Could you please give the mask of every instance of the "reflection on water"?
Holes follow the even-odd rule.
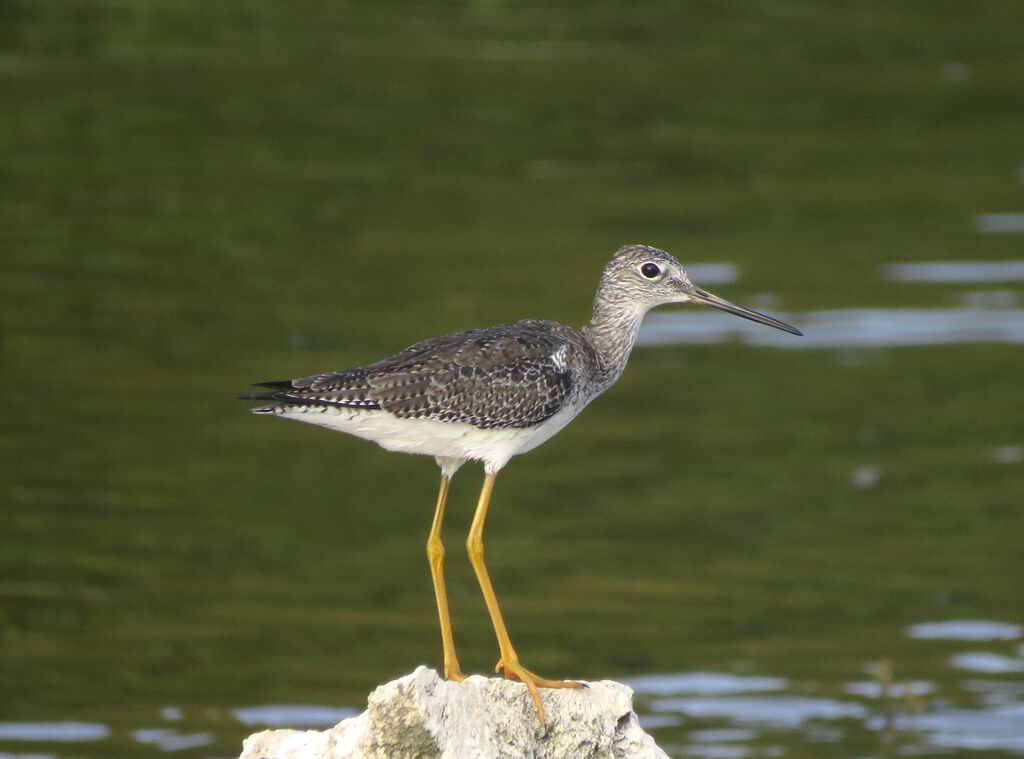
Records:
[[[792,314],[773,314],[803,329],[805,336],[798,340],[719,313],[692,310],[655,312],[646,318],[637,341],[644,345],[700,344],[717,343],[738,339],[753,345],[798,349],[838,347],[885,347],[995,342],[1024,343],[1024,309],[1014,308],[1020,301],[1016,292],[1006,290],[965,293],[961,300],[965,307],[941,309],[844,309]],[[931,283],[979,283],[1024,281],[1024,259],[993,262],[932,262],[887,264],[880,268],[884,277],[893,281]],[[734,282],[738,277],[738,268],[732,265],[703,264],[689,268],[694,281],[712,284]],[[762,296],[754,306],[774,312],[771,297]]]
[[[348,717],[354,716],[357,712],[353,709],[308,705],[268,705],[231,710],[232,716],[244,725],[261,725],[277,727],[308,728],[331,726]]]
[[[1013,445],[1007,446],[1000,446],[993,450],[992,455],[992,460],[997,463],[1006,464],[1012,464],[1024,461],[1024,446]]]
[[[8,723],[0,723],[0,741],[42,741],[65,742],[82,742],[100,740],[110,736],[110,729],[106,725],[97,723],[69,722],[12,722]]]
[[[1024,659],[1006,656],[994,653],[973,651],[957,654],[951,658],[950,663],[954,668],[990,674],[998,674],[1024,672]]]
[[[953,749],[1003,751],[1014,753],[1024,752],[1024,703],[975,710],[963,709],[946,709],[926,714],[898,716],[892,725],[898,731],[913,731],[920,735],[922,744],[939,749]]]
[[[686,271],[694,282],[707,286],[733,283],[738,279],[739,271],[737,265],[726,263],[686,264]]]
[[[839,694],[824,694],[825,684],[795,683],[782,677],[745,677],[715,673],[696,673],[635,678],[628,683],[636,690],[641,722],[677,757],[733,757],[786,756],[785,746],[819,742],[861,745],[874,742],[885,755],[893,745],[901,755],[940,755],[952,750],[988,750],[1000,755],[1015,755],[1024,750],[1024,683],[1018,679],[968,679],[954,688],[925,680],[893,681],[887,664],[866,667],[875,678],[844,683]],[[1024,630],[1018,625],[986,620],[948,620],[921,623],[908,628],[907,637],[932,646],[949,645],[938,641],[990,642],[995,647],[1024,638]],[[951,668],[1011,676],[1024,670],[1024,660],[995,651],[972,651],[953,655],[949,661]],[[1017,643],[1017,653],[1024,656],[1024,645]]]
[[[796,728],[811,720],[832,720],[844,718],[864,718],[868,711],[860,704],[824,698],[797,696],[731,696],[727,697],[695,697],[658,700],[651,703],[652,711],[663,713],[667,712],[695,718],[721,718],[735,725],[780,728]]]
[[[685,742],[670,749],[675,756],[785,756],[781,745],[793,740],[861,743],[862,738],[902,743],[901,754],[934,755],[948,749],[984,749],[1014,753],[1024,749],[1024,684],[974,680],[965,683],[964,691],[974,694],[975,708],[952,707],[948,705],[949,693],[928,701],[939,689],[934,683],[919,681],[893,685],[868,681],[847,683],[842,690],[858,700],[794,694],[703,696],[651,700],[647,706],[657,717],[653,722],[641,715],[641,722],[659,738],[658,730],[672,724],[668,717],[675,717],[675,726],[685,728]],[[728,726],[716,730],[711,725]],[[770,739],[771,747],[761,743]],[[638,698],[646,695],[638,689]]]
[[[975,215],[975,227],[979,233],[1019,233],[1024,232],[1024,213],[990,213]]]
[[[969,641],[1000,640],[1014,640],[1024,637],[1024,626],[1009,624],[987,620],[949,620],[937,622],[926,622],[913,625],[908,630],[908,637],[916,639],[943,639]]]
[[[956,309],[849,309],[811,312],[800,314],[775,314],[780,318],[800,328],[805,337],[797,338],[720,314],[690,310],[683,312],[656,312],[648,316],[637,337],[640,345],[710,344],[740,339],[752,345],[797,349],[841,347],[885,347],[995,342],[1024,343],[1024,309]]]
[[[922,696],[934,692],[936,687],[934,683],[923,681],[915,681],[903,683],[894,683],[875,680],[856,681],[845,684],[843,688],[844,692],[852,695],[875,699],[883,697],[901,698],[908,696]]]
[[[133,737],[138,743],[156,746],[161,752],[170,752],[210,745],[216,740],[213,734],[208,732],[202,732],[190,734],[183,734],[173,729],[156,729],[148,728],[136,730],[132,733]]]
[[[876,486],[881,478],[882,472],[880,467],[873,465],[867,465],[857,468],[852,471],[850,475],[850,481],[853,486],[859,489],[870,489]]]
[[[712,695],[759,692],[783,691],[789,684],[785,678],[753,676],[739,676],[730,674],[709,672],[696,672],[642,676],[624,681],[635,691],[651,695],[668,695],[691,694]]]
[[[886,278],[896,281],[932,283],[973,283],[1007,281],[1024,281],[1024,260],[1010,260],[991,262],[930,262],[886,264],[881,269]],[[1019,216],[1024,219],[1024,214]]]
[[[874,678],[855,680],[833,686],[776,676],[705,672],[655,674],[626,680],[636,693],[635,703],[641,722],[674,757],[746,757],[787,756],[787,747],[818,743],[879,746],[881,755],[896,745],[898,755],[940,755],[953,750],[993,752],[993,756],[1019,755],[1024,749],[1024,681],[1018,675],[1024,671],[1024,629],[1020,625],[988,620],[943,620],[918,623],[907,628],[907,637],[923,646],[947,646],[958,642],[987,643],[992,648],[1011,646],[1011,651],[975,650],[952,654],[949,668],[1002,676],[988,679],[971,678],[952,685],[921,680],[893,681],[888,665],[865,665]],[[223,728],[224,735],[240,735],[239,725],[264,727],[325,728],[357,713],[355,709],[310,705],[269,705],[233,709]],[[0,723],[0,742],[43,743],[102,741],[112,737],[110,728],[103,724],[76,722]],[[130,733],[133,743],[164,753],[183,752],[212,744],[216,737],[212,731],[144,727]],[[0,759],[54,759],[75,754],[0,752]],[[168,707],[159,714],[166,721],[181,722],[186,717],[178,707]]]
[[[233,719],[228,729],[232,734],[245,733],[234,727],[239,723],[248,726],[303,729],[324,729],[358,713],[356,709],[313,705],[267,705],[235,709],[230,712]],[[101,741],[115,737],[110,727],[104,724],[79,722],[0,722],[0,743],[77,743]],[[130,732],[133,743],[154,748],[163,753],[180,752],[212,745],[216,740],[216,735],[208,730],[190,731],[164,727],[141,727]],[[12,753],[0,751],[0,759],[57,759],[58,754],[46,753]],[[186,719],[183,711],[177,707],[166,707],[160,711],[160,718],[166,722],[176,722]]]

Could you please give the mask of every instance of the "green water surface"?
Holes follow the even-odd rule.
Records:
[[[884,2],[380,3],[305,1],[9,0],[0,10],[0,722],[85,721],[110,725],[110,740],[79,744],[0,743],[0,751],[83,757],[158,756],[131,731],[161,725],[160,709],[181,709],[180,731],[211,731],[213,742],[177,756],[232,756],[252,729],[228,718],[234,707],[284,703],[361,707],[373,685],[441,659],[424,545],[438,479],[432,460],[395,455],[324,429],[254,417],[233,396],[251,383],[364,364],[430,335],[531,316],[584,325],[601,266],[625,242],[657,244],[687,263],[735,263],[739,281],[710,288],[727,298],[789,315],[835,308],[955,307],[968,291],[996,289],[1020,298],[1022,283],[926,285],[885,280],[878,267],[888,262],[1021,259],[1021,235],[977,233],[975,214],[1024,211],[1024,66],[1021,3]],[[960,648],[907,640],[907,625],[938,618],[1024,622],[1024,485],[1021,346],[1008,343],[786,351],[733,343],[638,348],[622,380],[557,438],[511,463],[499,478],[487,529],[488,564],[523,663],[546,676],[594,679],[697,670],[781,675],[831,697],[874,662],[889,660],[899,677],[937,682],[939,698],[959,698],[949,656]],[[476,466],[455,478],[448,517],[449,587],[463,668],[488,672],[498,655],[474,578],[460,550],[480,479]],[[783,740],[785,756],[869,756],[883,751],[869,735],[817,746]],[[878,481],[857,487],[857,471],[874,472]]]

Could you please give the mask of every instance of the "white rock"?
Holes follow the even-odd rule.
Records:
[[[445,681],[434,671],[422,666],[410,674],[379,687],[368,697],[368,710],[325,731],[267,730],[246,738],[240,759],[531,759],[669,759],[640,727],[632,708],[632,690],[623,684],[609,681],[586,683],[583,689],[540,689],[547,724],[541,726],[533,703],[523,683],[474,675],[459,683]]]

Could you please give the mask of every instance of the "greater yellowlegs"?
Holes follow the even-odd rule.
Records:
[[[533,449],[561,430],[591,401],[615,382],[624,370],[643,317],[652,307],[676,303],[699,303],[800,336],[800,331],[784,322],[727,301],[694,285],[681,265],[668,253],[649,246],[629,245],[618,250],[601,273],[590,325],[578,331],[552,321],[526,320],[427,339],[373,364],[291,380],[256,383],[270,391],[240,397],[271,402],[253,411],[315,424],[370,440],[389,450],[433,456],[441,469],[441,482],[426,548],[441,626],[445,678],[464,680],[456,657],[443,574],[442,525],[450,480],[466,460],[482,461],[485,476],[466,544],[497,638],[501,657],[495,670],[524,682],[544,722],[538,687],[579,687],[578,682],[544,680],[523,667],[511,643],[484,562],[483,529],[496,476],[512,456]]]

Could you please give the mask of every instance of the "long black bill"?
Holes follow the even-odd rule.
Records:
[[[715,308],[741,317],[768,326],[799,336],[804,335],[801,331],[790,325],[774,318],[753,310],[740,306],[713,294],[696,287],[688,292],[693,302]]]

